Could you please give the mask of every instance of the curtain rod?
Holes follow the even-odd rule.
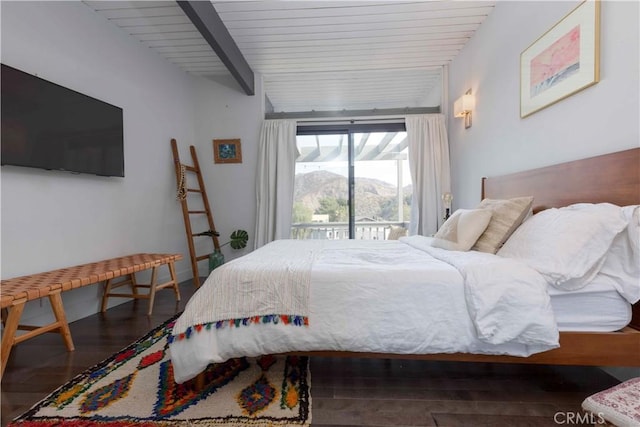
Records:
[[[331,111],[284,112],[276,113],[265,113],[265,119],[298,119],[299,123],[324,121],[328,119],[361,120],[383,120],[403,118],[407,115],[412,114],[429,114],[440,113],[440,106],[435,107],[396,108],[390,109],[351,110]]]
[[[329,125],[336,125],[359,124],[383,124],[404,122],[405,116],[390,116],[383,118],[369,118],[365,117],[340,120],[319,119],[305,120],[297,120],[297,125],[300,126]]]

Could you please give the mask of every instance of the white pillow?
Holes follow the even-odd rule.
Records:
[[[604,261],[599,273],[608,276],[612,278],[619,293],[629,302],[633,304],[640,300],[640,205],[622,207],[622,214],[628,225],[615,237],[611,246],[604,259]]]
[[[435,235],[431,243],[432,246],[448,250],[463,251],[468,251],[476,242],[480,235],[484,232],[488,225],[492,215],[491,211],[483,209],[468,210],[464,209],[458,209],[453,214],[441,227]]]
[[[504,257],[519,259],[542,274],[549,283],[563,290],[574,290],[585,286],[598,272],[604,261],[605,254],[611,245],[615,236],[626,227],[627,223],[623,218],[621,207],[603,202],[602,204],[577,204],[562,208],[547,209],[534,215],[520,226],[510,237],[497,254]]]
[[[483,199],[477,208],[488,210],[492,213],[491,221],[486,229],[476,242],[472,248],[473,250],[495,254],[501,248],[504,243],[522,222],[531,209],[533,201],[533,197],[528,196],[509,199]]]

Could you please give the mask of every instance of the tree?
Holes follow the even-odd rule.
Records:
[[[319,206],[316,210],[315,214],[329,214],[329,222],[344,222],[348,221],[348,203],[346,199],[340,198],[335,198],[327,197],[319,200]]]
[[[313,210],[300,202],[296,202],[293,204],[292,215],[292,223],[308,223],[312,222]]]
[[[392,197],[386,199],[380,203],[380,208],[378,216],[382,218],[385,221],[398,221],[398,208],[397,197]],[[403,217],[400,221],[408,221],[410,218],[410,203],[406,203],[408,198],[409,202],[410,202],[410,196],[405,196],[403,199]]]

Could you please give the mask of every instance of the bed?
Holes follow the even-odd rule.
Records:
[[[630,304],[599,273],[578,291],[573,289],[549,291],[548,278],[517,258],[484,253],[451,251],[436,247],[420,236],[410,236],[397,241],[377,242],[320,242],[278,241],[230,263],[233,267],[214,273],[208,278],[230,286],[202,286],[192,298],[174,327],[170,347],[176,381],[182,382],[194,377],[209,364],[233,357],[275,353],[294,353],[310,355],[547,364],[611,366],[640,366],[640,303]],[[576,206],[589,210],[604,203],[625,206],[640,204],[640,148],[503,176],[482,179],[482,199],[504,200],[533,196],[530,217],[516,230],[520,236],[527,234],[524,230],[544,215]],[[571,307],[590,308],[564,318],[559,314],[571,311]],[[267,284],[261,289],[241,284],[258,281],[257,276]],[[516,254],[519,246],[505,244],[504,248]],[[589,312],[598,312],[598,316],[588,319]],[[634,294],[636,284],[627,282]],[[262,266],[250,272],[256,262]],[[238,285],[229,285],[239,276]],[[218,306],[212,316],[211,306]]]

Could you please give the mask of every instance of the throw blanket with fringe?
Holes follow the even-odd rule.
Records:
[[[279,240],[270,243],[255,251],[222,265],[213,271],[198,291],[198,298],[191,298],[175,325],[169,341],[184,339],[203,329],[246,326],[255,323],[280,323],[298,326],[308,326],[309,304],[309,295],[313,260],[322,247],[322,242],[305,246],[302,250],[295,240]]]

